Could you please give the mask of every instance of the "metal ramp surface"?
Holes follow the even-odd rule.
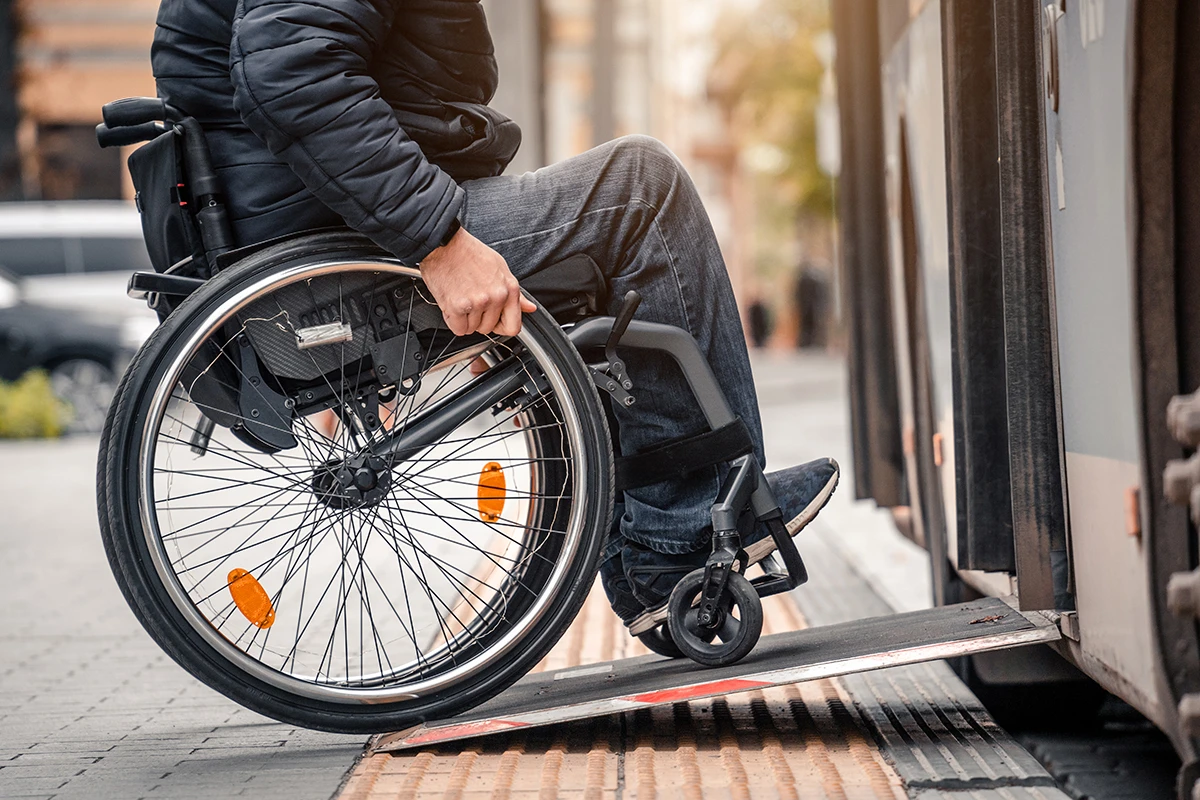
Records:
[[[1061,635],[1055,623],[1038,612],[1019,612],[998,598],[985,599],[920,611],[864,619],[762,637],[755,650],[739,664],[718,668],[704,668],[685,659],[668,659],[653,655],[527,675],[499,696],[463,714],[447,720],[430,721],[404,731],[383,735],[374,742],[371,752],[391,752],[510,730],[553,724],[667,704],[982,652],[1056,641]]]

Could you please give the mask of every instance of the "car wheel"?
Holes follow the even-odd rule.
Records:
[[[116,390],[116,375],[110,366],[89,358],[74,358],[62,362],[50,369],[50,380],[55,395],[71,407],[71,417],[65,429],[71,433],[98,433],[103,427],[108,408]]]

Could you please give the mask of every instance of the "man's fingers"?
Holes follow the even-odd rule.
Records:
[[[537,307],[535,303],[525,295],[523,293],[519,293],[520,307],[520,311],[527,313],[531,313],[536,311]]]
[[[479,331],[485,334],[494,333],[498,335],[510,335],[504,322],[514,301],[515,293],[519,290],[515,281],[510,278],[491,289],[489,312],[485,319],[485,328]]]
[[[514,312],[511,308],[506,308],[496,329],[495,334],[502,336],[516,336],[521,332],[522,323],[520,312]]]
[[[521,316],[520,293],[515,285],[510,293],[504,306],[502,316],[496,330],[497,335],[510,336],[515,336],[520,333],[522,323]]]
[[[477,309],[473,308],[471,312],[468,316],[465,333],[461,335],[468,335],[479,331],[482,323],[485,311],[484,309]]]
[[[494,304],[489,306],[483,314],[479,325],[476,329],[476,332],[487,335],[497,330],[497,325],[501,318],[504,307],[499,304]]]
[[[468,324],[468,318],[466,314],[450,313],[443,311],[443,317],[447,327],[455,336],[463,336],[469,333]]]

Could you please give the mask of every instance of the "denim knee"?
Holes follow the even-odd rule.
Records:
[[[633,134],[618,138],[613,143],[613,155],[619,162],[630,165],[632,173],[640,175],[652,175],[666,178],[669,184],[673,184],[676,178],[685,173],[682,164],[668,147],[656,138],[642,134]]]

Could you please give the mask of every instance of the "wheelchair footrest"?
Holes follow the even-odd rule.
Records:
[[[787,573],[768,573],[750,580],[759,597],[767,597],[789,591],[797,587],[795,582]]]

